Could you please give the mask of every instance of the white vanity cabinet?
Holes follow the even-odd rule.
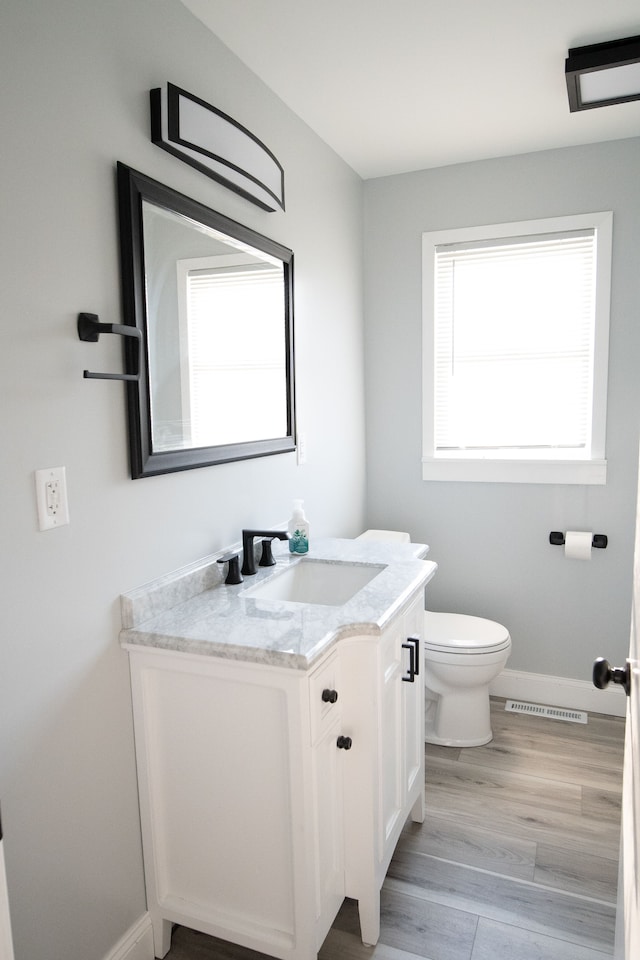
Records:
[[[146,884],[157,958],[169,950],[171,925],[174,921],[285,960],[314,960],[345,896],[358,899],[363,941],[374,944],[379,936],[380,888],[406,816],[424,817],[423,673],[418,639],[422,630],[423,590],[419,588],[381,633],[344,635],[309,670],[125,644],[130,656]]]

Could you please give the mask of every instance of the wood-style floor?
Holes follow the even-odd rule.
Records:
[[[618,862],[624,721],[590,713],[587,725],[504,711],[504,700],[492,700],[493,742],[483,747],[460,749],[426,746],[427,815],[424,824],[406,824],[383,887],[381,937],[375,949],[360,942],[356,903],[346,900],[318,956],[322,960],[601,960],[613,953]],[[263,955],[178,927],[167,960],[256,960]]]

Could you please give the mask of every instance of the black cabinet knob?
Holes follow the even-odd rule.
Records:
[[[337,744],[336,744],[339,749],[349,750],[352,746],[352,739],[349,737],[339,736],[337,739]]]
[[[338,698],[338,694],[336,690],[328,689],[323,689],[321,698],[323,702],[328,703],[335,703]]]
[[[612,668],[609,663],[605,658],[599,657],[594,661],[593,670],[593,683],[599,689],[605,689],[610,682],[621,685],[624,689],[627,696],[630,696],[631,669],[629,660],[626,661],[626,665],[622,668],[616,667]]]

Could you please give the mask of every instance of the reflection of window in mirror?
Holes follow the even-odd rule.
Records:
[[[177,260],[178,313],[182,394],[183,444],[198,447],[281,437],[287,432],[285,367],[286,361],[285,331],[282,320],[284,309],[283,267],[280,261],[267,262],[248,253],[237,253]]]
[[[146,296],[149,325],[149,351],[151,426],[152,448],[156,453],[275,440],[289,434],[287,312],[284,260],[209,227],[144,200],[143,205],[145,236]]]

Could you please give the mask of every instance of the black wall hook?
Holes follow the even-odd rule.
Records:
[[[98,315],[87,313],[79,313],[77,321],[77,326],[79,339],[86,342],[98,342],[101,333],[111,333],[126,337],[134,338],[137,345],[135,352],[135,362],[136,372],[132,374],[97,373],[85,370],[83,374],[84,378],[133,381],[138,382],[140,378],[140,354],[142,334],[138,328],[132,326],[110,323],[100,323]]]

